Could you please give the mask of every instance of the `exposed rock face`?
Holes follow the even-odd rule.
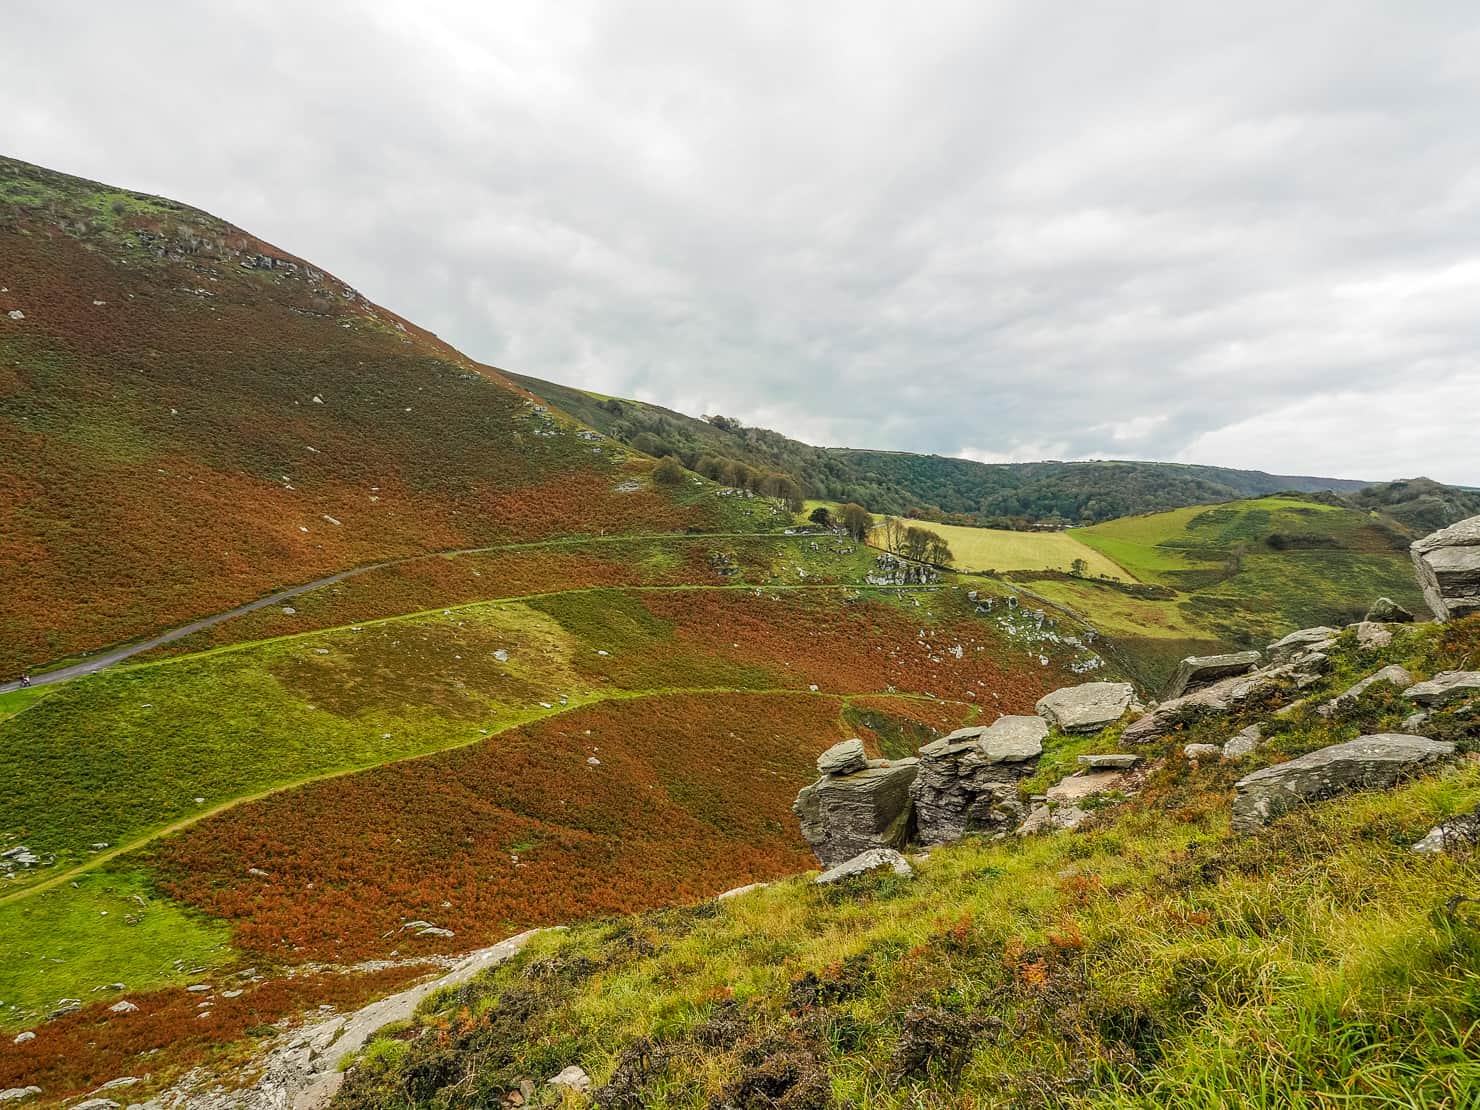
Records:
[[[853,738],[833,745],[817,759],[816,764],[819,775],[849,775],[865,769],[869,763],[861,739]]]
[[[802,833],[824,866],[835,866],[871,848],[900,848],[907,842],[912,830],[910,788],[918,772],[916,759],[875,761],[862,770],[846,775],[827,775],[801,790],[792,809],[800,820]]]
[[[592,1082],[588,1074],[579,1065],[569,1065],[548,1081],[548,1085],[569,1090],[581,1094],[590,1090]]]
[[[1480,610],[1480,515],[1455,524],[1414,542],[1410,549],[1417,577],[1427,603],[1437,619],[1447,620]]]
[[[1259,652],[1253,650],[1210,656],[1196,656],[1183,658],[1168,685],[1163,696],[1168,699],[1180,697],[1189,692],[1226,678],[1244,674],[1258,665],[1261,657]]]
[[[1322,716],[1329,716],[1343,705],[1355,701],[1369,688],[1380,683],[1387,683],[1401,690],[1410,689],[1414,684],[1414,677],[1401,665],[1390,665],[1364,678],[1330,701],[1320,707],[1318,711]]]
[[[1242,758],[1255,750],[1262,739],[1262,731],[1258,723],[1247,727],[1228,739],[1223,745],[1222,754],[1224,759],[1233,760]]]
[[[1016,831],[1019,836],[1054,830],[1073,830],[1090,818],[1092,811],[1080,804],[1091,798],[1124,789],[1129,781],[1124,771],[1088,769],[1066,777],[1047,791],[1043,803],[1035,806]]]
[[[1365,622],[1390,623],[1408,623],[1414,621],[1414,616],[1411,612],[1388,597],[1379,597],[1370,608],[1365,618]]]
[[[1384,647],[1392,642],[1393,634],[1384,624],[1370,621],[1364,621],[1354,625],[1357,642],[1361,648],[1370,650]]]
[[[1050,730],[1042,717],[1007,716],[987,727],[960,730],[920,748],[918,773],[910,789],[918,844],[929,846],[957,840],[968,833],[1013,828],[1022,819],[1023,807],[1018,798],[1017,782],[1031,770],[1042,750],[1042,741]]]
[[[1471,813],[1458,815],[1447,820],[1435,827],[1421,840],[1412,846],[1412,851],[1419,854],[1437,854],[1480,846],[1480,806]]]
[[[1253,831],[1299,804],[1355,790],[1390,787],[1407,775],[1454,755],[1454,744],[1401,734],[1377,734],[1314,751],[1296,759],[1257,771],[1238,781],[1232,816],[1233,829],[1242,832]]]
[[[1168,733],[1181,721],[1201,714],[1225,712],[1239,707],[1255,695],[1269,688],[1280,678],[1293,674],[1295,670],[1287,665],[1225,679],[1179,698],[1164,702],[1153,711],[1144,715],[1127,727],[1122,735],[1123,742],[1133,744],[1149,742]]]
[[[1340,634],[1337,629],[1326,626],[1316,626],[1293,632],[1269,645],[1268,652],[1271,662],[1275,664],[1287,663],[1309,651],[1320,651]]]
[[[825,871],[813,881],[815,885],[825,885],[887,867],[896,874],[905,877],[913,876],[914,872],[910,864],[899,852],[889,849],[870,849]]]
[[[1439,707],[1455,701],[1471,698],[1480,698],[1480,671],[1448,671],[1437,674],[1428,681],[1411,685],[1406,692],[1406,697],[1420,705],[1431,707]]]
[[[1036,711],[1053,726],[1066,733],[1084,733],[1095,732],[1117,721],[1130,707],[1134,698],[1134,688],[1128,683],[1104,682],[1091,682],[1054,691],[1038,701]]]

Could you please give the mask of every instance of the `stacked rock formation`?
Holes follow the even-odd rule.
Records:
[[[1419,583],[1427,603],[1437,619],[1447,620],[1480,611],[1480,515],[1455,524],[1416,541],[1411,546],[1411,553]]]

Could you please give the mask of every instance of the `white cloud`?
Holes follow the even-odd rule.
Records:
[[[956,0],[913,10],[875,0],[807,4],[444,2],[427,4],[222,0],[203,15],[159,0],[122,7],[69,0],[16,0],[0,37],[0,149],[28,160],[202,205],[312,260],[485,361],[580,385],[738,417],[822,442],[1002,458],[1161,457],[1384,477],[1421,470],[1480,485],[1480,455],[1464,388],[1480,351],[1480,158],[1473,121],[1480,104],[1480,9],[1454,1],[1416,7],[1177,4],[995,6]],[[1410,449],[1383,451],[1346,434],[1329,443],[1257,433],[1332,396],[1357,428],[1422,426]]]

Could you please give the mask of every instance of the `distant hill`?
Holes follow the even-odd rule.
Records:
[[[648,480],[653,464],[587,430],[312,264],[196,208],[0,158],[0,581],[0,673],[135,636],[355,565],[399,555],[575,533],[689,530],[731,525],[744,502],[686,482],[681,496]]]
[[[820,448],[723,417],[696,418],[652,404],[606,397],[519,374],[509,377],[573,415],[636,449],[655,454],[674,454],[689,467],[703,470],[706,460],[729,460],[762,472],[782,472],[799,482],[805,496],[833,501],[855,501],[878,513],[910,514],[933,520],[1017,528],[1044,522],[1093,524],[1123,516],[1284,492],[1355,492],[1367,486],[1366,482],[1160,462],[1115,461],[988,464],[944,456],[843,448]]]
[[[1401,522],[1421,535],[1436,530],[1480,513],[1480,491],[1450,487],[1426,478],[1421,477],[1374,485],[1347,495],[1348,501],[1359,507],[1377,510]]]

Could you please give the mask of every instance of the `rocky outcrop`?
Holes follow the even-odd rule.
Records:
[[[1480,515],[1450,526],[1414,542],[1410,549],[1417,577],[1426,602],[1438,620],[1447,620],[1480,611]]]
[[[850,775],[868,768],[868,759],[862,741],[856,737],[834,745],[822,754],[816,762],[818,772],[822,777]]]
[[[915,874],[910,864],[899,852],[889,849],[869,849],[825,871],[814,880],[814,885],[826,885],[888,867],[895,874],[905,878]]]
[[[1300,656],[1312,651],[1320,651],[1329,646],[1339,634],[1339,630],[1326,626],[1316,626],[1293,632],[1269,645],[1267,650],[1271,663],[1278,665],[1290,662]]]
[[[800,791],[792,809],[800,821],[802,834],[825,867],[840,864],[871,848],[901,849],[908,841],[912,831],[910,789],[918,771],[916,759],[870,762],[861,770],[839,775],[826,774]]]
[[[1129,744],[1145,743],[1165,735],[1181,724],[1207,714],[1227,712],[1240,707],[1256,695],[1270,688],[1281,678],[1293,674],[1292,670],[1287,666],[1272,668],[1223,680],[1179,698],[1164,702],[1129,725],[1122,735],[1122,741]]]
[[[1207,656],[1193,656],[1182,659],[1168,684],[1163,696],[1168,699],[1175,698],[1223,679],[1245,674],[1257,666],[1261,657],[1259,651],[1249,651]]]
[[[1021,821],[1024,808],[1019,800],[1017,784],[1034,767],[1050,728],[1039,716],[1006,716],[989,726],[959,730],[919,749],[918,773],[910,790],[913,805],[916,843],[927,846],[950,842],[970,833],[1012,829]]]
[[[1365,618],[1365,622],[1382,623],[1408,623],[1414,621],[1414,614],[1389,597],[1379,597],[1370,608]]]
[[[1071,830],[1078,827],[1092,815],[1092,810],[1086,803],[1096,797],[1125,791],[1130,780],[1129,774],[1124,770],[1088,768],[1065,778],[1050,788],[1017,829],[1017,834],[1023,836],[1054,830]]]
[[[1091,682],[1057,690],[1040,699],[1036,705],[1036,710],[1050,725],[1066,733],[1086,733],[1095,732],[1117,721],[1130,707],[1134,699],[1134,688],[1128,683],[1106,682]]]
[[[1480,697],[1480,671],[1448,671],[1437,674],[1430,680],[1410,685],[1404,695],[1417,704],[1432,708],[1444,706],[1457,701]]]
[[[1231,760],[1239,759],[1252,753],[1258,746],[1262,738],[1262,730],[1258,723],[1247,727],[1228,739],[1222,746],[1222,755],[1224,759]]]
[[[1349,627],[1354,629],[1358,646],[1365,650],[1373,650],[1387,646],[1393,641],[1393,633],[1385,624],[1369,621],[1363,621]]]
[[[1356,701],[1366,690],[1380,683],[1386,683],[1400,690],[1405,690],[1414,686],[1415,681],[1410,672],[1400,665],[1392,665],[1383,668],[1359,681],[1330,701],[1319,707],[1317,711],[1320,715],[1329,717],[1341,707]]]
[[[1454,755],[1454,744],[1403,734],[1378,734],[1323,748],[1287,762],[1259,770],[1237,781],[1232,820],[1234,830],[1248,833],[1264,825],[1282,813],[1301,804],[1355,790],[1388,787],[1423,768]]]

